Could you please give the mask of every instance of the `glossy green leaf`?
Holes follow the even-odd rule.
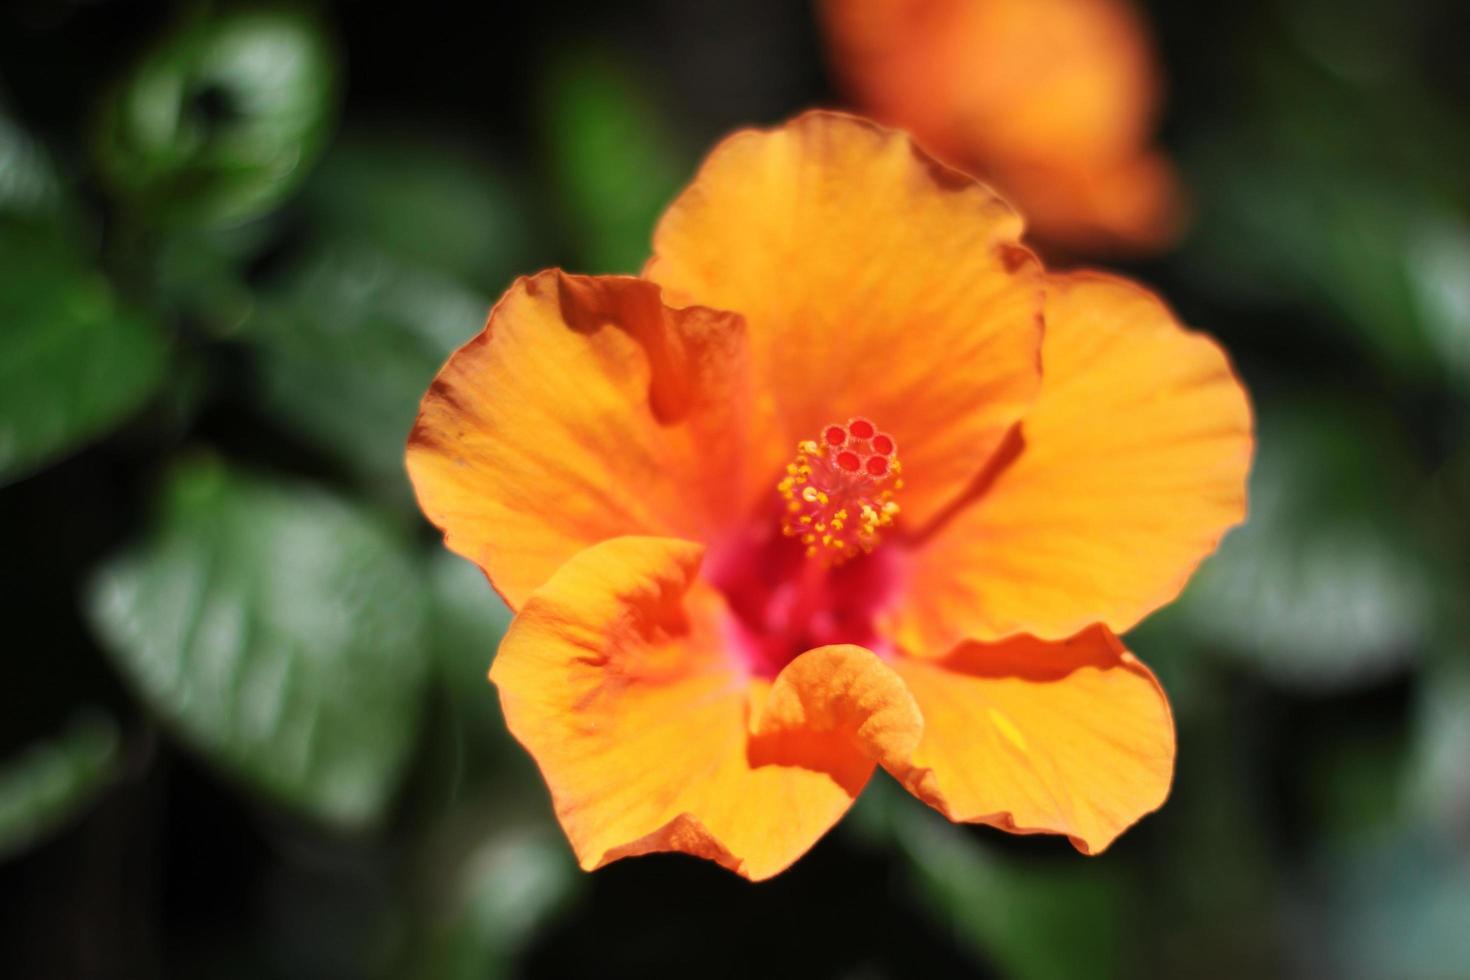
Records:
[[[303,194],[303,208],[313,219],[313,237],[287,272],[266,285],[243,334],[257,351],[264,406],[282,425],[296,431],[351,468],[377,492],[406,503],[409,493],[402,462],[404,443],[424,392],[449,353],[480,330],[496,293],[506,286],[524,258],[525,222],[502,176],[474,156],[421,141],[358,137],[335,149]]]
[[[60,735],[31,746],[16,756],[0,762],[0,860],[14,854],[44,839],[90,804],[116,775],[119,759],[119,737],[114,723],[98,714],[79,715]]]
[[[1257,456],[1251,477],[1249,520],[1229,534],[1216,555],[1206,561],[1183,598],[1179,613],[1202,640],[1241,659],[1275,682],[1322,690],[1368,683],[1402,667],[1429,634],[1433,624],[1439,571],[1412,518],[1410,497],[1392,476],[1413,472],[1394,436],[1351,407],[1327,406],[1273,412],[1260,419]]]
[[[58,179],[44,149],[12,120],[0,112],[0,214],[17,215],[43,215],[55,212],[61,205],[61,193]]]
[[[489,297],[465,289],[444,275],[403,266],[382,253],[362,247],[344,246],[323,251],[302,263],[291,283],[262,302],[245,333],[257,350],[265,410],[349,466],[379,493],[406,501],[409,489],[402,462],[406,439],[424,392],[448,354],[480,330],[490,307]]]
[[[237,12],[188,21],[144,57],[108,98],[101,115],[95,146],[99,167],[110,188],[125,202],[136,219],[151,222],[229,223],[244,220],[270,209],[300,182],[323,146],[335,112],[338,95],[337,58],[317,21],[297,12],[258,10]]]
[[[168,353],[162,338],[152,321],[120,301],[100,274],[86,267],[77,252],[54,231],[0,219],[0,358],[0,486],[107,431],[137,409],[161,381]]]
[[[598,53],[584,52],[555,61],[548,79],[546,97],[548,132],[547,161],[565,210],[566,232],[580,260],[580,272],[637,274],[650,254],[652,231],[659,215],[690,174],[691,163],[675,142],[651,91],[631,68]]]
[[[88,610],[95,630],[118,666],[146,702],[194,748],[256,789],[320,818],[351,825],[377,818],[390,798],[416,736],[428,655],[425,603],[419,565],[408,557],[398,539],[370,514],[317,490],[236,474],[206,461],[181,467],[169,480],[158,521],[148,539],[100,569],[89,589]]]

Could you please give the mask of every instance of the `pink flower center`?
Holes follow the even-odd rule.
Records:
[[[852,643],[887,653],[875,625],[876,614],[892,592],[897,573],[892,549],[879,549],[882,532],[892,527],[900,511],[893,495],[902,487],[896,441],[865,418],[824,426],[818,439],[803,441],[777,486],[778,495],[771,508],[762,509],[744,532],[711,554],[706,568],[712,582],[724,593],[732,613],[731,642],[755,675],[773,678],[794,657],[811,648],[836,643]]]

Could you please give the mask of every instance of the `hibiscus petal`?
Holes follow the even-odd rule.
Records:
[[[897,609],[893,632],[902,648],[921,656],[941,656],[959,639],[994,641],[1020,632],[1058,640],[1100,621],[1120,633],[1177,595],[1196,566],[1245,515],[1245,484],[1253,444],[1248,401],[1222,350],[1210,338],[1182,330],[1153,294],[1122,280],[1084,272],[1049,279],[1043,391],[1020,428],[1019,455],[908,558],[905,598]]]
[[[444,531],[448,547],[479,564],[513,608],[582,547],[618,535],[647,534],[706,539],[749,505],[754,489],[745,469],[746,386],[744,326],[738,316],[700,308],[670,309],[662,303],[658,286],[634,278],[570,276],[554,270],[518,280],[493,310],[484,331],[449,358],[425,397],[408,446],[407,467],[424,513]],[[754,474],[762,493],[769,490],[767,472]]]
[[[862,415],[896,438],[904,470],[903,522],[919,527],[963,488],[1031,402],[1038,386],[1041,274],[1036,258],[1018,244],[1023,221],[993,191],[937,163],[904,135],[849,116],[814,111],[776,130],[739,132],[715,148],[691,186],[670,206],[655,234],[655,257],[644,272],[680,303],[700,303],[740,312],[747,319],[756,381],[778,412],[778,444],[788,454],[799,439],[814,438],[827,423]]]
[[[910,757],[920,741],[924,722],[914,699],[897,672],[868,649],[853,645],[833,645],[808,650],[791,661],[776,677],[759,711],[753,734],[751,756],[754,761],[801,765],[833,772],[852,769],[842,781],[856,794],[871,773],[874,761],[897,763]]]
[[[1174,728],[1167,700],[1155,677],[1106,628],[1096,627],[1067,641],[1052,644],[1022,636],[994,646],[967,644],[942,661],[902,658],[894,663],[926,718],[922,741],[907,763],[886,767],[916,795],[955,821],[985,823],[1014,833],[1065,833],[1082,853],[1098,854],[1132,823],[1162,805],[1170,788],[1175,750]]]
[[[858,647],[824,651],[772,687],[750,680],[724,645],[722,599],[695,578],[702,546],[673,539],[622,537],[594,545],[571,559],[528,599],[508,632],[491,670],[509,728],[535,759],[551,791],[556,813],[584,869],[591,870],[624,857],[656,851],[679,851],[709,859],[754,880],[773,876],[797,859],[844,813],[875,767],[858,742],[900,744],[905,692],[892,671]],[[824,688],[809,692],[811,667],[833,666],[851,694]],[[751,740],[752,697],[766,702],[767,735]],[[864,707],[883,720],[866,721]]]

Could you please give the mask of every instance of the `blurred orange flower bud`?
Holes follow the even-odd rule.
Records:
[[[991,182],[1025,213],[1031,231],[1045,243],[1073,252],[1147,252],[1169,245],[1180,229],[1183,207],[1178,179],[1168,160],[1151,145],[1160,96],[1160,76],[1141,15],[1128,0],[822,0],[821,9],[838,81],[863,112],[907,130],[936,155]]]

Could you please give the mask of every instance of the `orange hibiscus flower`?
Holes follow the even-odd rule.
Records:
[[[1160,99],[1159,75],[1143,21],[1129,0],[823,0],[821,8],[838,80],[865,112],[909,131],[942,158],[988,178],[1016,201],[1039,237],[1064,248],[1086,251],[1149,251],[1167,244],[1177,235],[1182,198],[1171,165],[1150,146]]]
[[[1116,637],[1174,594],[1227,528],[1241,519],[1251,441],[1248,402],[1219,347],[1182,329],[1148,291],[1100,274],[1049,276],[1019,242],[1022,220],[988,189],[933,161],[905,136],[849,116],[812,112],[774,131],[744,131],[721,143],[657,227],[653,257],[641,278],[543,272],[514,283],[481,333],[452,356],[430,388],[409,441],[407,464],[420,504],[454,551],[478,563],[516,615],[491,668],[510,730],[539,763],[562,825],[585,869],[654,850],[694,853],[757,880],[785,869],[841,817],[878,764],[951,819],[1066,836],[1093,854],[1166,798],[1175,754],[1170,709],[1155,678]]]

